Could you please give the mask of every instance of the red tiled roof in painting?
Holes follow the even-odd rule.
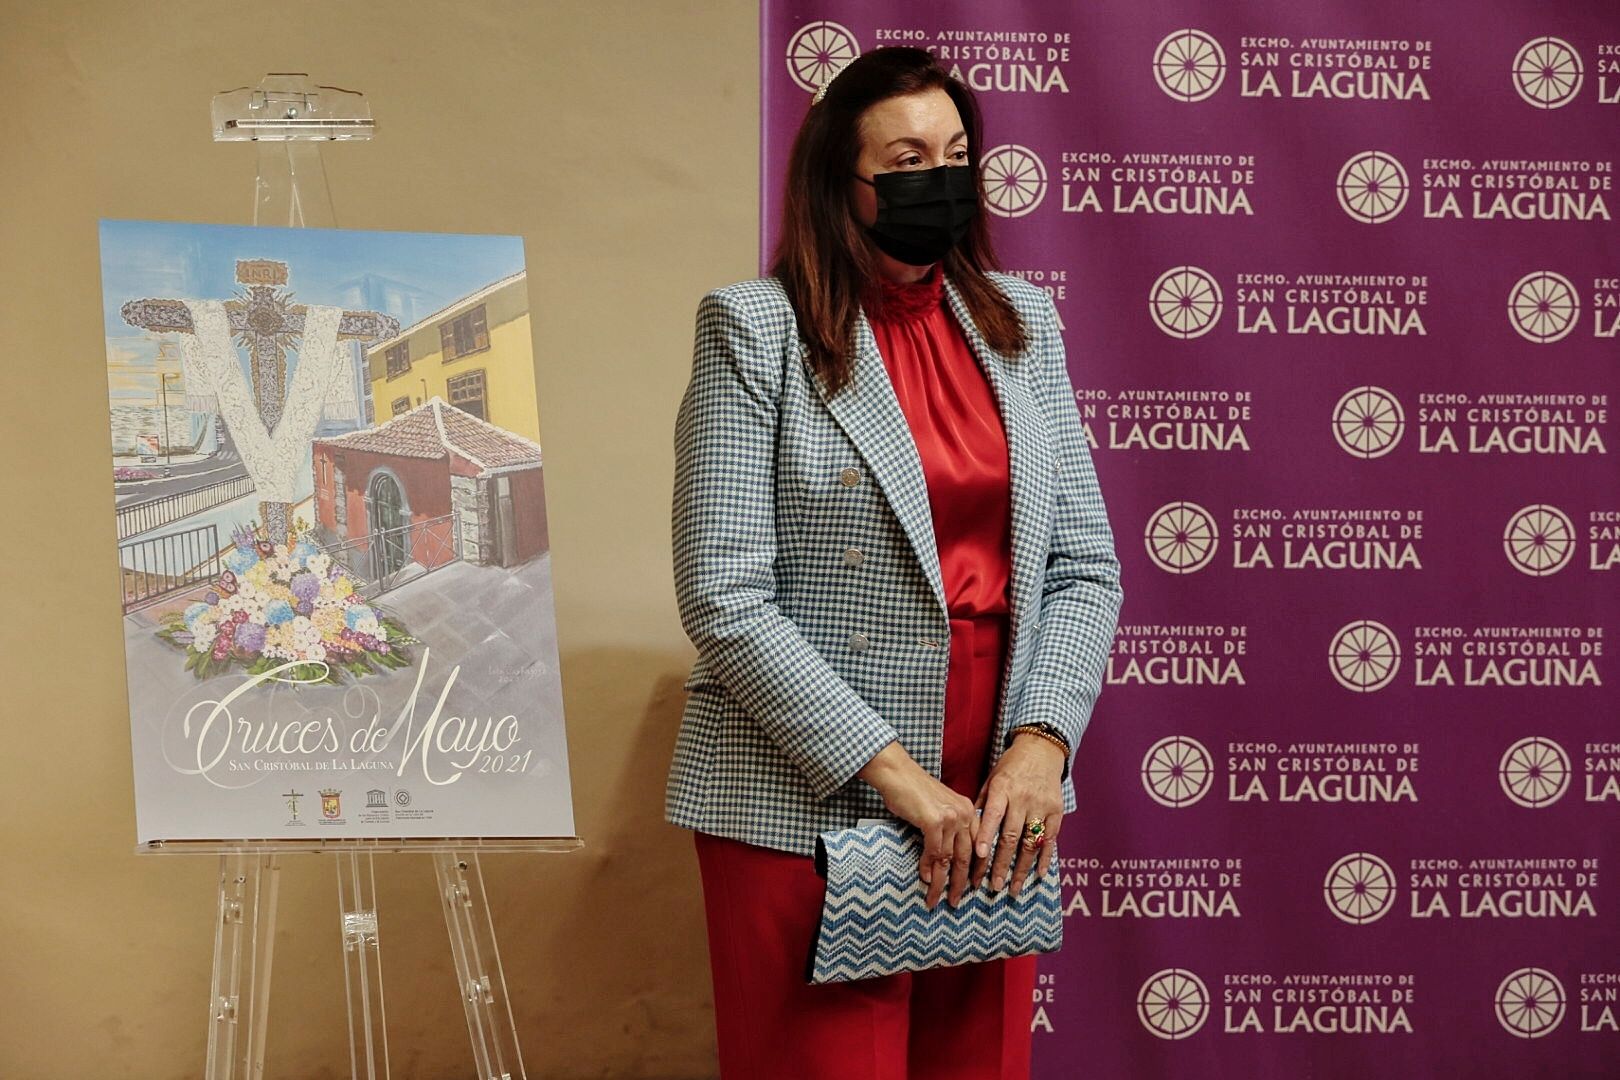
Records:
[[[541,447],[530,440],[473,416],[435,396],[422,404],[375,427],[328,438],[316,439],[314,443],[399,456],[433,459],[453,452],[485,470],[521,467],[538,467],[541,463]]]

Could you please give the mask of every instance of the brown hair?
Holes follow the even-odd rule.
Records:
[[[997,268],[986,219],[983,180],[977,169],[982,145],[982,118],[971,89],[942,69],[927,50],[892,45],[863,54],[837,73],[820,102],[811,105],[796,135],[788,161],[780,232],[771,261],[770,274],[780,279],[795,310],[800,334],[808,344],[810,365],[832,394],[839,392],[851,378],[854,333],[863,295],[871,289],[877,277],[876,262],[862,228],[850,210],[849,187],[860,149],[859,119],[869,106],[889,97],[940,88],[950,96],[962,118],[971,167],[975,170],[980,208],[963,239],[945,255],[941,269],[958,288],[974,323],[991,348],[1010,357],[1025,351],[1027,334],[1015,307],[984,273]]]

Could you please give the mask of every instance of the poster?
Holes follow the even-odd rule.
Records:
[[[129,706],[138,841],[448,837],[573,837],[574,828],[559,675],[528,286],[521,238],[105,220],[100,225],[116,552]]]

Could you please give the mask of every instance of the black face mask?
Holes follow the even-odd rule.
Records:
[[[939,260],[964,237],[977,210],[978,198],[975,171],[972,167],[944,165],[924,170],[905,170],[876,173],[873,180],[855,176],[875,189],[879,204],[874,224],[864,229],[878,248],[898,261],[920,267]]]

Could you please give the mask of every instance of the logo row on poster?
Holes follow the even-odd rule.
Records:
[[[1196,502],[1177,500],[1161,505],[1150,513],[1140,535],[1153,566],[1172,574],[1192,574],[1215,565],[1224,542],[1231,553],[1221,562],[1236,570],[1423,570],[1426,543],[1424,511],[1417,508],[1317,508],[1285,510],[1273,507],[1233,507],[1225,536],[1215,513]],[[1586,511],[1584,528],[1578,530],[1570,514],[1554,505],[1537,503],[1519,508],[1506,518],[1497,547],[1509,566],[1531,577],[1547,577],[1577,565],[1599,573],[1620,569],[1620,509]],[[1583,532],[1586,558],[1577,562]]]
[[[1433,101],[1437,85],[1456,90],[1461,104],[1470,105],[1497,86],[1511,86],[1521,104],[1545,112],[1583,101],[1620,106],[1620,42],[1579,43],[1546,34],[1527,39],[1497,67],[1482,69],[1478,62],[1456,63],[1430,39],[1306,37],[1254,33],[1226,39],[1198,28],[1169,29],[1139,61],[1141,74],[1169,98],[1189,105],[1235,94],[1239,99],[1335,101]],[[1061,29],[879,27],[864,36],[873,47],[902,45],[930,50],[953,76],[980,92],[1071,94],[1077,64],[1096,65],[1098,49],[1111,43],[1088,39],[1076,42],[1072,31]],[[789,37],[784,57],[789,78],[810,95],[863,50],[862,38],[846,24],[820,18],[800,25]]]
[[[1415,625],[1404,636],[1380,621],[1356,619],[1340,626],[1321,643],[1327,668],[1335,684],[1354,693],[1371,693],[1395,685],[1404,672],[1413,688],[1464,687],[1558,687],[1602,689],[1608,654],[1605,627],[1564,625]],[[1107,686],[1156,686],[1238,687],[1251,685],[1255,639],[1248,625],[1121,623],[1116,629],[1104,675]],[[1296,626],[1288,631],[1287,643],[1298,644],[1304,636]]]
[[[433,820],[434,810],[417,803],[409,789],[370,788],[361,794],[364,803],[356,807],[352,795],[346,807],[344,789],[324,786],[316,792],[318,803],[293,783],[287,791],[274,795],[286,812],[283,829],[298,829],[310,826],[342,826],[353,821],[363,825],[382,825],[391,822],[419,822]],[[393,762],[330,759],[309,761],[261,761],[248,765],[233,764],[233,770],[272,771],[292,770],[317,772],[372,771],[392,770]],[[279,747],[284,753],[302,748],[293,745]],[[295,738],[301,734],[285,729]]]
[[[1423,1012],[1414,972],[1360,972],[1315,970],[1290,972],[1224,972],[1214,980],[1221,989],[1221,1035],[1413,1035]],[[1620,971],[1571,970],[1526,966],[1511,970],[1474,1003],[1481,1012],[1488,1010],[1507,1034],[1525,1039],[1591,1034],[1595,1036],[1620,1034]],[[1204,976],[1189,968],[1169,967],[1150,974],[1135,989],[1134,1011],[1143,1031],[1172,1042],[1215,1030],[1208,1023],[1215,1003]],[[1064,973],[1041,973],[1034,991],[1033,1032],[1054,1033],[1063,1021]],[[1453,1026],[1459,1018],[1456,988],[1448,987],[1443,1023]]]

